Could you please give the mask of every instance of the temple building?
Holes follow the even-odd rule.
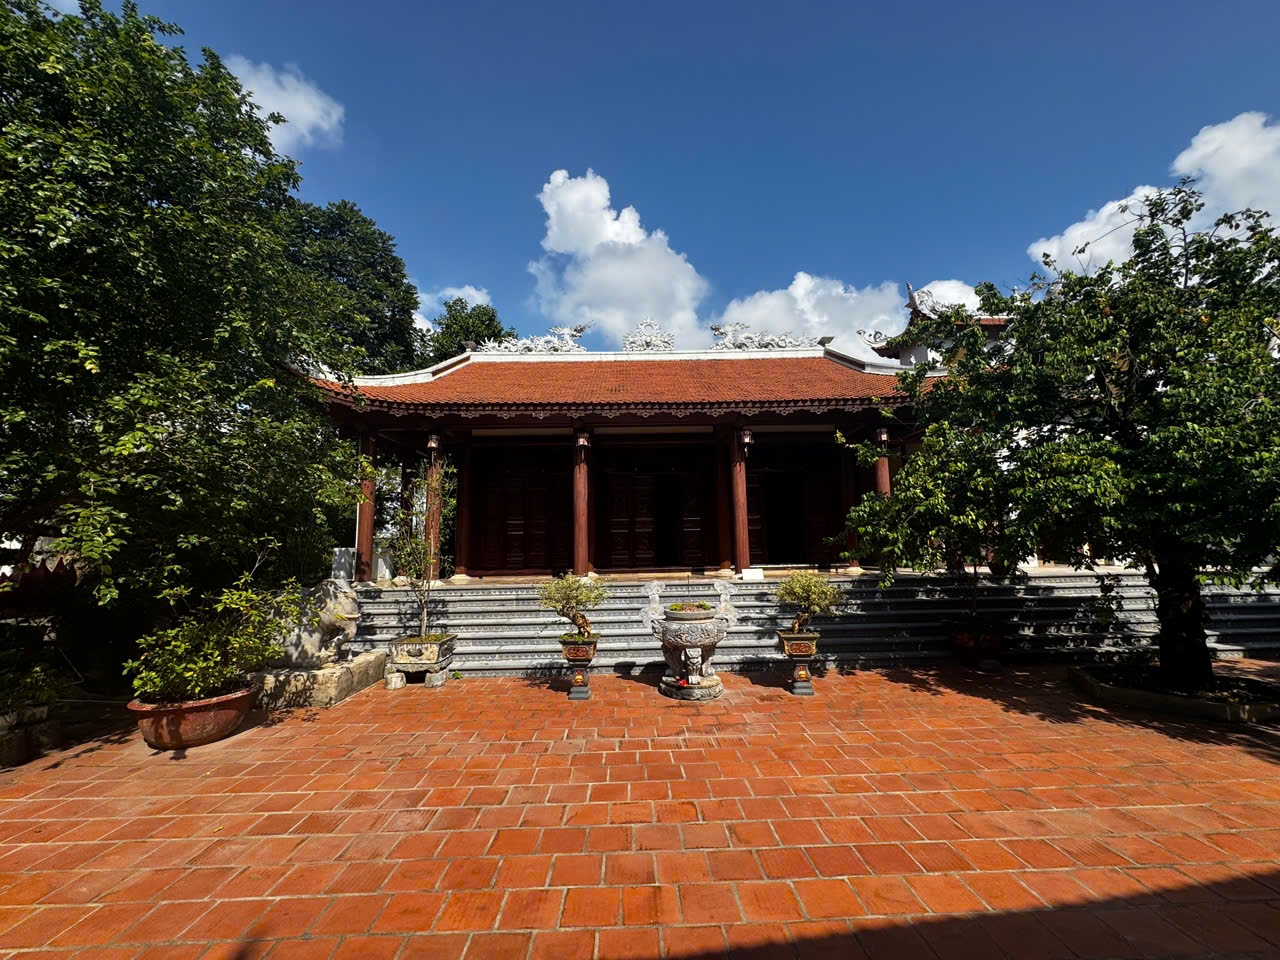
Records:
[[[325,381],[335,420],[358,434],[362,453],[380,463],[427,464],[437,472],[449,455],[457,470],[455,569],[457,578],[558,573],[683,571],[723,576],[768,566],[838,566],[845,544],[838,541],[849,506],[867,489],[886,493],[908,438],[888,430],[882,410],[906,404],[895,377],[901,362],[864,360],[830,348],[829,340],[750,334],[737,325],[714,329],[719,340],[710,350],[676,351],[668,334],[646,322],[615,352],[589,352],[576,342],[581,330],[558,329],[549,336],[482,344],[429,369],[398,375],[358,377],[350,389]],[[372,580],[374,540],[373,484],[368,481],[357,523],[355,580]],[[878,441],[884,454],[872,468],[858,468],[836,436]]]

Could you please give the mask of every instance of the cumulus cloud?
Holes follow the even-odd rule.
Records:
[[[536,281],[535,300],[542,313],[565,326],[589,322],[617,345],[642,319],[653,318],[675,335],[677,344],[688,348],[710,343],[710,332],[698,322],[697,309],[710,288],[684,255],[672,249],[663,230],[645,231],[636,208],[628,206],[620,212],[612,209],[608,182],[590,169],[583,177],[571,177],[566,170],[556,170],[537,196],[547,216],[543,248],[548,253],[528,266]]]
[[[700,316],[699,309],[710,288],[684,254],[673,250],[666,234],[661,229],[645,230],[636,207],[613,208],[608,180],[591,170],[579,178],[557,169],[537,196],[546,214],[545,255],[528,265],[536,283],[534,299],[540,311],[557,324],[593,323],[615,347],[642,319],[651,318],[675,335],[677,348],[694,349],[711,345],[709,322],[746,323],[756,332],[791,332],[799,336],[833,336],[835,348],[874,358],[857,331],[900,332],[907,320],[905,289],[895,281],[859,287],[834,278],[798,271],[786,289],[763,290],[732,300],[718,317]],[[979,305],[973,287],[959,280],[940,280],[923,287],[942,303],[962,303],[974,310]]]
[[[468,284],[457,286],[445,286],[432,291],[419,290],[420,308],[413,316],[416,325],[422,329],[429,331],[433,330],[433,326],[427,313],[435,314],[442,310],[444,304],[459,297],[465,300],[470,306],[492,304],[491,295],[487,289]]]
[[[759,292],[730,302],[719,320],[723,323],[747,323],[755,330],[779,333],[788,330],[799,336],[834,336],[832,346],[847,352],[867,353],[857,330],[898,332],[905,323],[905,294],[899,284],[892,282],[859,288],[833,278],[816,277],[801,270],[786,289]]]
[[[281,70],[268,63],[255,63],[239,55],[232,55],[225,60],[229,70],[237,76],[253,100],[264,113],[280,113],[288,122],[272,127],[271,138],[274,146],[280,153],[290,153],[298,148],[312,146],[336,146],[341,144],[345,111],[343,105],[309,81],[296,65],[288,64]]]
[[[1203,127],[1169,166],[1172,177],[1196,177],[1206,205],[1200,223],[1208,222],[1225,212],[1250,207],[1280,213],[1280,127],[1260,112],[1245,112],[1228,121]],[[1028,255],[1038,263],[1047,252],[1063,269],[1086,270],[1125,259],[1131,250],[1134,212],[1155,189],[1151,186],[1138,186],[1124,199],[1110,201],[1053,237],[1039,239],[1027,248]],[[1077,255],[1074,251],[1087,244],[1087,250]]]

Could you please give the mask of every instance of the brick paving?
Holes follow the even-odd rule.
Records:
[[[814,698],[793,698],[769,679],[725,676],[726,696],[704,705],[665,701],[648,681],[596,677],[591,702],[571,703],[543,682],[507,679],[454,681],[440,691],[371,689],[328,711],[294,715],[178,757],[152,753],[138,739],[86,744],[0,776],[0,957],[157,958],[436,958],[865,957],[1277,957],[1280,949],[1280,732],[1185,725],[1081,705],[1054,670],[987,675],[931,667],[826,676]]]

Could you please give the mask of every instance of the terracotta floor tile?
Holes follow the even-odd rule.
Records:
[[[1010,667],[995,675],[920,664],[905,679],[891,670],[827,674],[818,697],[803,700],[728,673],[720,702],[693,706],[659,700],[650,685],[608,675],[593,679],[593,699],[567,712],[562,693],[520,680],[470,678],[423,697],[368,690],[316,716],[247,729],[176,764],[141,749],[136,739],[0,774],[0,954],[85,960],[332,957],[462,960],[466,956],[716,956],[734,946],[758,960],[771,956],[1071,958],[1280,953],[1280,789],[1262,727],[1246,737],[1199,737],[1093,708],[1081,713],[1058,667]]]
[[[560,927],[594,927],[613,926],[619,924],[620,906],[620,893],[618,888],[573,887],[566,892],[560,923]]]
[[[392,895],[371,927],[373,933],[422,933],[431,929],[446,899],[446,895],[438,893],[401,893]]]
[[[735,923],[742,919],[735,891],[732,884],[679,884],[678,891],[683,916],[685,923],[700,924]]]
[[[508,891],[497,926],[501,929],[551,930],[556,928],[563,904],[564,891],[560,889],[524,889]]]

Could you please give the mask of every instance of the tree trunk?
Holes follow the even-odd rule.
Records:
[[[1157,596],[1157,613],[1159,624],[1159,650],[1161,679],[1166,688],[1187,692],[1211,689],[1213,685],[1212,659],[1206,643],[1204,605],[1196,567],[1185,558],[1174,555],[1156,555],[1157,572],[1153,583]]]

